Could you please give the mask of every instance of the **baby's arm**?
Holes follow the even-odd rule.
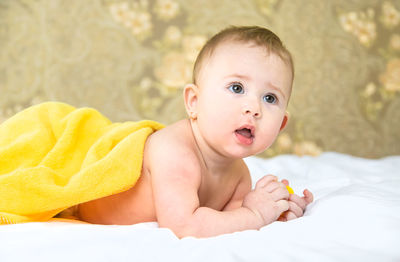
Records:
[[[174,148],[174,154],[172,157],[170,152],[167,152],[171,145],[167,146],[164,143],[168,143],[164,139],[163,146],[159,144],[157,148],[151,154],[151,172],[152,181],[153,195],[157,218],[160,227],[165,227],[169,228],[179,237],[191,236],[202,237],[206,237],[250,229],[258,229],[276,220],[280,214],[289,208],[287,199],[289,195],[283,183],[277,182],[275,177],[267,176],[258,182],[255,189],[247,194],[243,201],[243,205],[235,209],[227,211],[220,211],[205,207],[200,207],[200,202],[198,196],[198,192],[201,182],[201,177],[200,166],[196,157],[190,157],[191,152],[184,149]]]
[[[246,208],[242,208],[227,212],[223,212],[200,206],[198,195],[198,191],[201,181],[200,167],[194,162],[186,160],[184,163],[171,160],[167,163],[159,164],[151,169],[152,178],[153,196],[156,210],[157,220],[160,227],[165,227],[169,228],[179,237],[191,236],[202,237],[207,237],[242,230],[253,228],[255,229],[261,226],[261,221],[257,218],[252,211]]]
[[[247,168],[243,162],[244,167],[243,174],[238,184],[232,197],[228,203],[225,206],[223,210],[228,211],[236,209],[241,207],[243,203],[243,201],[246,195],[251,191],[252,187],[251,177],[249,172]]]

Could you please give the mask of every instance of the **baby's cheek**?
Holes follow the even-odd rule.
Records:
[[[261,127],[262,131],[257,138],[261,141],[263,142],[259,143],[264,147],[264,150],[272,145],[276,139],[279,133],[279,129],[269,126],[265,126],[267,127],[262,128]]]

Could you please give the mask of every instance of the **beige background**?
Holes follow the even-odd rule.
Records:
[[[289,108],[291,116],[290,124],[274,145],[261,156],[269,156],[285,153],[308,154],[316,155],[324,151],[335,151],[363,157],[380,157],[400,153],[400,1],[356,0],[217,0],[139,0],[135,1],[87,0],[0,0],[0,122],[27,106],[50,100],[58,100],[77,106],[93,106],[114,121],[136,120],[145,118],[157,120],[168,124],[185,116],[181,92],[184,84],[190,81],[193,61],[205,40],[228,25],[259,25],[267,27],[277,33],[292,52],[295,59],[296,75],[293,93]]]

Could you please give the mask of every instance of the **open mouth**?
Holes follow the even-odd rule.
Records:
[[[247,128],[244,128],[236,130],[237,133],[247,138],[251,138],[253,136],[251,130]]]
[[[235,130],[235,134],[238,139],[240,143],[247,145],[248,145],[252,144],[254,137],[253,131],[251,128],[247,128],[245,127],[243,128],[242,128]]]

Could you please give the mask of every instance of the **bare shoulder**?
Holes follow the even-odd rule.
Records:
[[[154,171],[161,170],[168,171],[166,170],[183,171],[178,173],[180,174],[186,173],[196,174],[197,172],[200,177],[200,163],[194,147],[190,125],[187,120],[181,120],[154,133],[147,139],[144,154],[144,168],[147,168],[150,173],[154,173]]]

